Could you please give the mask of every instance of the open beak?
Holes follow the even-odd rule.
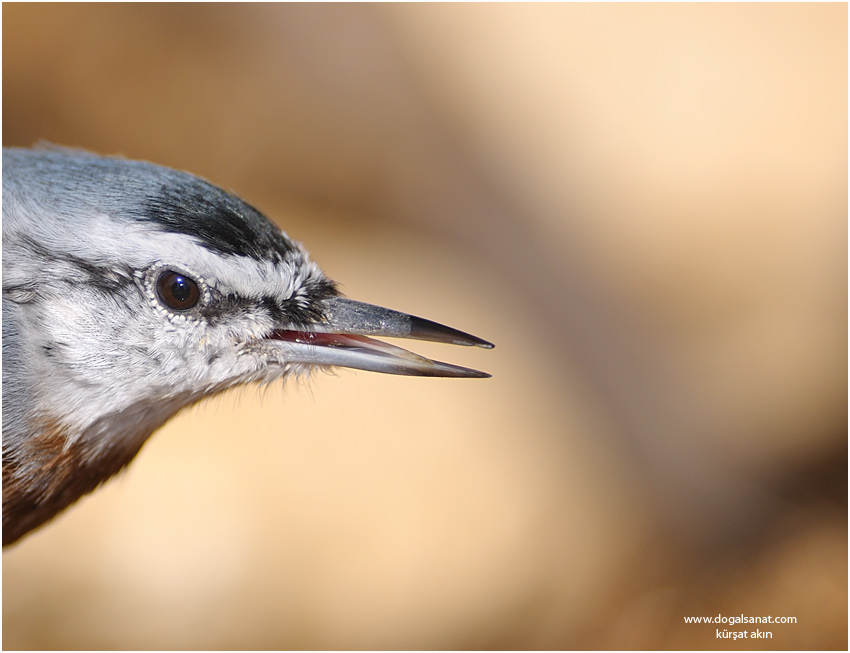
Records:
[[[337,366],[391,374],[419,376],[485,378],[491,374],[429,359],[395,346],[373,339],[369,335],[412,339],[486,348],[492,348],[493,344],[471,335],[422,318],[341,297],[324,300],[325,320],[310,326],[310,330],[276,330],[268,337],[285,350],[287,361],[314,365]]]

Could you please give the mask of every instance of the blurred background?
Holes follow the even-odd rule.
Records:
[[[193,172],[245,198],[305,245],[348,296],[431,318],[494,341],[493,352],[416,343],[419,353],[492,372],[488,381],[399,378],[352,371],[314,375],[309,383],[238,390],[183,412],[152,438],[127,472],[3,554],[3,646],[8,649],[706,648],[847,649],[847,8],[846,4],[668,5],[356,5],[8,4],[3,6],[3,145],[28,146],[40,140],[151,161]],[[717,625],[685,625],[684,616],[794,617],[798,623],[766,626],[773,640],[717,640]]]

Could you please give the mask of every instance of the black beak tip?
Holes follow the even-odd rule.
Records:
[[[405,315],[410,325],[408,337],[414,339],[466,346],[475,346],[487,349],[492,349],[494,344],[471,334],[426,319],[413,316]]]

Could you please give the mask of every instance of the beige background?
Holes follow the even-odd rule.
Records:
[[[302,242],[349,296],[436,319],[495,341],[493,352],[421,344],[416,351],[494,373],[486,382],[398,378],[345,371],[298,386],[242,389],[184,412],[153,437],[127,472],[3,555],[3,644],[5,648],[847,648],[847,5],[5,5],[3,9],[3,144],[27,145],[41,139],[188,169],[242,195]],[[796,616],[797,624],[770,626],[772,641],[717,640],[714,626],[684,625],[684,615]]]

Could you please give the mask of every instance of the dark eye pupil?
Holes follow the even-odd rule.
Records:
[[[173,282],[169,289],[172,296],[180,302],[185,302],[189,299],[191,292],[191,287],[185,278],[181,277],[175,277]]]
[[[166,271],[161,274],[157,281],[157,292],[160,299],[165,305],[175,310],[187,310],[195,306],[198,302],[200,293],[196,282],[188,277],[173,271]]]

